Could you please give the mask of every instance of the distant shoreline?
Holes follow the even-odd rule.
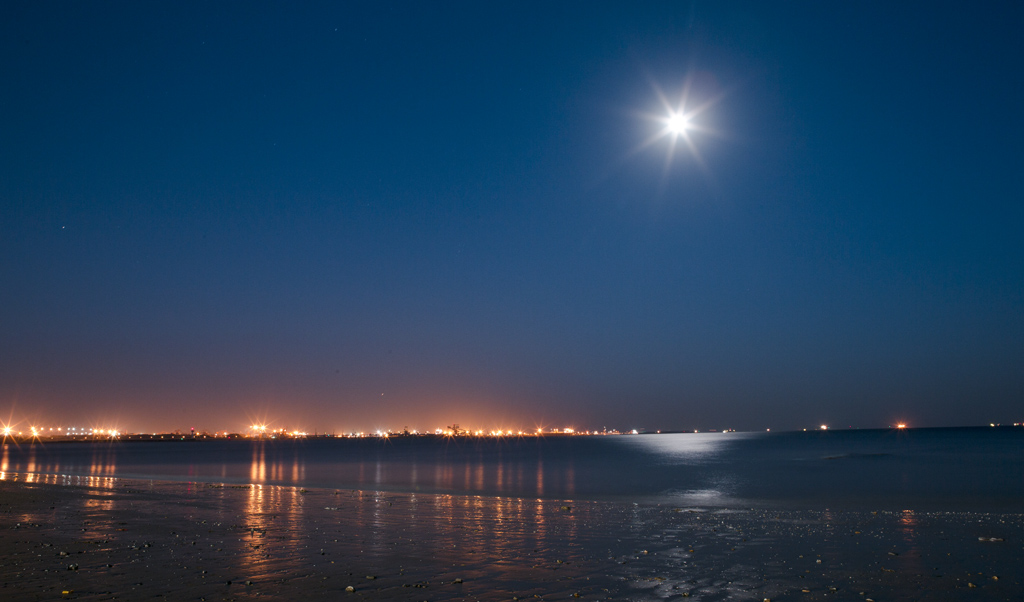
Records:
[[[746,431],[730,429],[721,430],[713,429],[701,431],[682,430],[672,431],[644,431],[633,433],[615,431],[604,433],[570,433],[550,432],[495,436],[488,434],[461,433],[457,435],[430,433],[396,433],[355,435],[347,434],[332,434],[254,436],[241,433],[230,433],[226,435],[203,433],[131,433],[114,436],[92,435],[9,435],[3,438],[1,444],[29,445],[35,443],[63,443],[156,442],[169,442],[240,441],[255,442],[317,440],[429,439],[442,440],[453,438],[476,440],[499,439],[625,436],[722,433],[787,435],[803,433],[813,435],[861,432],[894,431],[993,430],[1008,430],[1024,428],[1024,423],[1006,424],[900,428],[894,426],[862,428],[807,429],[782,431]]]

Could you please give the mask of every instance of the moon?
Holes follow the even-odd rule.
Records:
[[[683,113],[671,113],[666,121],[668,130],[675,135],[683,134],[689,127],[689,117]]]

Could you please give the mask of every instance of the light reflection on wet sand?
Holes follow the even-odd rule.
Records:
[[[526,497],[574,497],[577,489],[576,465],[571,458],[545,461],[543,456],[531,458],[511,453],[506,460],[500,447],[494,454],[462,449],[421,462],[414,458],[384,459],[379,456],[336,457],[324,464],[322,456],[311,463],[302,448],[271,441],[244,442],[243,461],[208,463],[201,458],[190,458],[177,464],[164,460],[158,455],[140,454],[122,466],[119,454],[127,455],[125,446],[96,444],[77,446],[84,453],[77,456],[65,452],[72,447],[43,449],[35,444],[14,450],[13,455],[5,445],[0,462],[0,472],[13,472],[115,476],[121,472],[132,477],[164,478],[169,480],[208,481],[218,480],[280,485],[358,488],[427,493],[453,492],[458,494],[507,495]],[[132,451],[151,449],[139,446]]]
[[[9,447],[4,444],[0,464],[0,473],[21,473],[24,482],[50,482],[52,477],[58,476],[85,478],[107,476],[111,477],[117,473],[117,454],[110,449],[96,448],[91,450],[88,464],[82,466],[83,470],[79,471],[77,465],[65,466],[68,470],[63,470],[59,458],[55,459],[38,453],[43,445],[33,443],[18,449],[18,456],[16,461],[11,460]]]
[[[945,553],[962,545],[965,538],[949,542],[956,530],[976,542],[973,524],[1013,539],[1024,534],[1021,516],[880,513],[704,510],[627,503],[303,489],[273,485],[214,485],[121,480],[95,477],[2,473],[0,485],[12,512],[0,515],[0,529],[17,529],[15,550],[0,551],[0,583],[18,585],[0,592],[4,601],[58,596],[66,588],[90,597],[109,591],[120,597],[260,598],[334,600],[351,584],[361,596],[376,599],[453,599],[570,598],[690,599],[859,600],[862,589],[874,598],[896,599],[910,591],[940,596],[958,592],[957,561]],[[987,549],[990,558],[974,570],[996,575],[1024,561],[1017,546]],[[1007,599],[1022,587],[1007,575],[972,592],[972,601]],[[945,579],[919,573],[926,566],[943,566]],[[922,517],[932,524],[922,532]]]

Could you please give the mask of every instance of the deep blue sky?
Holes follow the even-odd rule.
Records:
[[[320,431],[465,425],[685,428],[801,428],[825,422],[835,426],[952,425],[1024,420],[1024,35],[1021,3],[802,2],[520,3],[76,3],[4,2],[0,17],[0,414],[23,422],[113,424],[129,429],[241,429],[254,418]],[[689,108],[705,105],[690,134],[699,157],[666,136],[642,146],[663,128],[659,90],[676,103],[689,85]]]

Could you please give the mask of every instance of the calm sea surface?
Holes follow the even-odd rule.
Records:
[[[358,489],[564,499],[612,499],[720,506],[766,505],[1024,511],[1024,428],[953,428],[943,429],[821,431],[785,433],[715,433],[590,437],[541,437],[493,439],[419,437],[380,439],[318,439],[250,441],[62,443],[4,445],[0,458],[0,472],[35,475],[98,476],[205,482],[278,484],[313,488]]]

